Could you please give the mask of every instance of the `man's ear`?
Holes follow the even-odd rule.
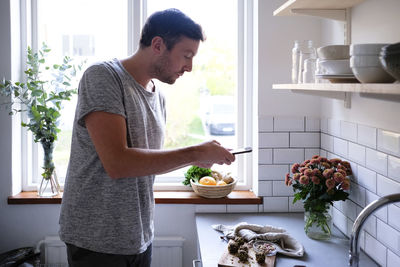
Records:
[[[151,45],[152,51],[156,54],[162,54],[165,49],[166,49],[164,42],[162,38],[158,36],[155,36],[152,40]]]

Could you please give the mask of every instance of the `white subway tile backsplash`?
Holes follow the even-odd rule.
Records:
[[[370,191],[374,193],[376,193],[377,188],[377,175],[375,172],[365,168],[361,166],[358,166],[358,171],[357,180],[358,184],[364,187]]]
[[[349,232],[345,233],[344,234],[349,238],[350,238],[351,232],[352,227],[354,222],[352,221],[348,218],[347,219],[347,231]],[[359,240],[360,248],[363,249],[362,247],[364,242],[361,242],[362,238],[363,238],[363,234],[361,234],[365,231],[361,231],[360,233]]]
[[[261,196],[272,196],[272,181],[259,181],[258,190],[258,195]]]
[[[259,144],[260,148],[284,148],[289,147],[289,133],[259,133]]]
[[[288,197],[265,197],[263,198],[264,212],[288,212]]]
[[[349,142],[348,145],[348,157],[349,159],[358,163],[365,166],[366,151],[365,147],[351,142]]]
[[[388,205],[388,224],[396,229],[400,231],[400,208],[394,205]]]
[[[273,196],[292,196],[293,194],[293,190],[292,186],[286,186],[284,182],[285,181],[273,181]]]
[[[279,117],[274,117],[274,130],[275,132],[284,131],[304,131],[305,129],[305,118],[303,117],[295,117],[277,116]]]
[[[358,125],[358,143],[369,147],[375,149],[376,149],[377,145],[376,144],[376,133],[377,129],[375,128],[363,125]]]
[[[351,167],[352,173],[353,174],[351,178],[350,176],[350,179],[355,180],[357,183],[358,171],[358,165],[354,162],[350,160],[347,162],[349,162]]]
[[[362,230],[360,233],[359,240],[360,244],[360,248],[365,251],[365,236],[366,232]],[[353,221],[350,225],[349,223],[350,229],[352,229],[352,225],[355,223]],[[350,237],[349,235],[348,237]]]
[[[335,136],[340,137],[340,120],[332,119],[328,119],[328,133]]]
[[[345,233],[349,232],[348,231],[347,217],[341,212],[337,209],[335,208],[334,207],[332,211],[333,213],[333,217],[332,217],[334,225],[336,225],[336,226],[341,232]]]
[[[320,150],[319,148],[313,149],[307,149],[306,147],[305,152],[305,159],[309,159],[313,157],[315,155],[320,155]]]
[[[400,182],[400,158],[395,157],[391,156],[388,156],[388,176],[398,182]]]
[[[388,178],[378,174],[377,179],[377,194],[382,197],[383,196],[391,194],[399,193],[400,191],[400,183],[398,183]]]
[[[350,188],[350,193],[349,198],[360,206],[365,207],[365,198],[366,200],[365,193],[365,188],[354,183],[351,183]]]
[[[379,209],[373,213],[375,215],[381,220],[385,222],[389,221],[388,220],[388,210],[387,206],[383,206],[383,207]],[[376,200],[380,197],[379,196],[367,190],[366,191],[366,205],[367,205]]]
[[[378,140],[377,146],[378,150],[382,151],[395,156],[400,156],[400,134],[380,129],[378,129],[378,135],[377,142]]]
[[[293,204],[294,197],[289,197],[289,212],[304,212],[304,207],[302,202],[301,201],[297,201],[294,203]]]
[[[384,244],[390,248],[395,252],[399,254],[400,252],[400,232],[391,227],[385,223],[379,220],[377,220],[377,240]]]
[[[258,195],[263,197],[264,203],[260,205],[222,205],[211,212],[268,212],[303,212],[304,208],[301,200],[293,204],[293,189],[284,184],[285,175],[290,171],[290,165],[295,162],[299,163],[318,154],[329,159],[334,158],[341,158],[351,163],[353,174],[348,201],[335,201],[332,210],[334,223],[345,235],[349,236],[353,223],[357,216],[365,206],[382,196],[395,193],[400,193],[400,134],[387,131],[349,121],[345,121],[329,118],[303,117],[266,116],[259,118],[259,149],[258,153],[259,165]],[[360,238],[360,245],[366,252],[371,257],[381,265],[388,267],[400,266],[400,204],[392,204],[383,207],[376,211],[365,223]],[[204,209],[198,209],[208,211],[204,204]]]
[[[259,117],[259,131],[262,132],[272,132],[273,130],[273,117],[271,116],[267,116],[263,117]]]
[[[356,219],[357,215],[357,206],[354,202],[347,200],[343,202],[342,203],[342,211],[346,217],[347,217],[354,221]]]
[[[319,148],[320,146],[320,133],[309,133],[305,132],[307,133],[290,133],[290,147],[294,147],[311,148]]]
[[[396,267],[400,266],[400,256],[397,255],[390,250],[388,248],[387,263],[387,267]]]
[[[227,205],[227,212],[230,213],[240,212],[243,213],[251,213],[258,212],[258,205],[242,205],[237,204],[233,205]]]
[[[377,230],[376,232],[377,224],[377,220],[376,216],[370,215],[364,223],[363,229],[364,228],[365,232],[366,231],[375,238],[377,237]]]
[[[264,209],[262,204],[259,204],[258,207],[258,212],[260,213],[264,212]]]
[[[289,172],[289,165],[259,165],[259,180],[283,180],[285,179],[285,175]]]
[[[346,141],[346,140],[334,137],[334,142],[333,146],[334,146],[333,152],[341,156],[346,157],[347,157],[348,153],[348,141]]]
[[[337,209],[343,213],[343,203],[345,202],[341,201],[334,201],[333,206]]]
[[[305,130],[308,132],[319,132],[321,128],[320,125],[320,119],[317,117],[306,117],[306,126]]]
[[[196,213],[226,213],[227,210],[226,205],[205,205],[201,204],[203,205],[195,205],[195,209]]]
[[[273,152],[273,163],[276,164],[285,164],[300,163],[304,161],[304,149],[274,149]]]
[[[340,156],[336,154],[329,152],[327,152],[327,158],[329,159],[336,158],[340,158]]]
[[[321,148],[322,148],[328,151],[333,151],[334,143],[333,138],[334,140],[333,136],[332,136],[325,134],[321,133]]]
[[[328,119],[326,118],[321,118],[320,121],[321,132],[326,133],[328,133]]]
[[[369,234],[365,232],[365,249],[364,247],[365,252],[371,256],[376,262],[382,266],[386,266],[386,252],[387,248],[381,243],[374,238]]]
[[[340,125],[341,135],[342,138],[348,140],[355,142],[357,142],[357,124],[345,121],[341,121]]]
[[[366,167],[375,171],[383,175],[387,175],[387,159],[387,155],[381,152],[367,148],[366,149]]]
[[[327,157],[327,151],[322,149],[320,149],[320,151],[319,155],[322,157],[328,158]]]
[[[259,149],[258,152],[258,158],[259,164],[272,164],[272,149]]]

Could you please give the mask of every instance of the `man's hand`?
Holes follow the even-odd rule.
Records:
[[[196,156],[196,160],[194,165],[204,168],[210,168],[214,164],[218,164],[220,165],[225,164],[229,165],[235,160],[235,156],[229,152],[226,148],[222,147],[220,143],[214,140],[212,141],[205,142],[195,146],[195,150],[198,152]]]

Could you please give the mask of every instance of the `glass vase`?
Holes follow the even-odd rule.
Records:
[[[58,195],[60,192],[60,186],[58,182],[58,180],[55,169],[54,169],[50,177],[51,178],[46,178],[42,177],[42,179],[40,183],[38,184],[38,188],[37,193],[38,191],[38,196],[43,197],[52,197]]]
[[[38,196],[43,197],[51,197],[55,196],[59,194],[61,190],[58,180],[54,165],[53,158],[54,142],[41,142],[44,152],[44,165],[43,167],[44,171],[42,174],[42,179],[38,186]]]
[[[326,240],[330,239],[331,235],[332,223],[332,218],[330,214],[330,206],[325,211],[321,212],[310,211],[306,211],[304,215],[305,224],[304,229],[307,236],[312,239],[321,240]]]

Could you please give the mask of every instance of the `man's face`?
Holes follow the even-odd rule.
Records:
[[[166,83],[171,84],[175,83],[176,79],[183,75],[184,71],[190,72],[192,69],[192,64],[193,58],[196,54],[198,50],[199,45],[199,41],[184,37],[174,45],[174,47],[170,50],[165,49],[157,61],[154,66],[154,71],[155,77],[161,81]]]

